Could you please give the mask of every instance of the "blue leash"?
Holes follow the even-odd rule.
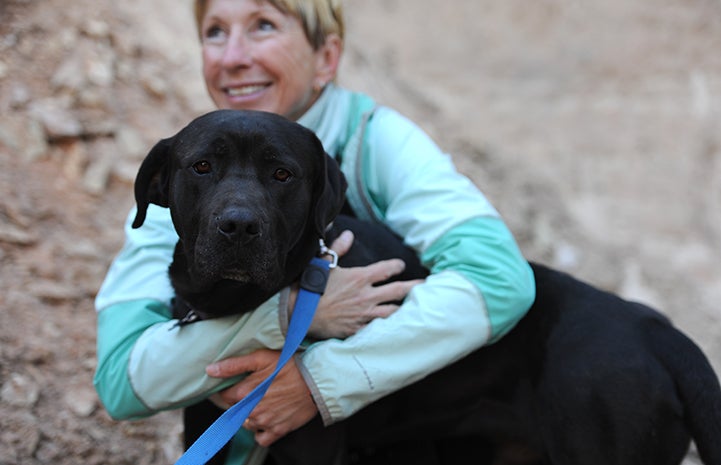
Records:
[[[204,465],[223,448],[234,436],[252,411],[262,398],[278,373],[294,354],[305,337],[312,320],[321,295],[324,291],[332,263],[319,258],[313,258],[301,277],[300,288],[289,326],[285,342],[274,372],[245,397],[227,410],[204,432],[180,458],[174,465]]]

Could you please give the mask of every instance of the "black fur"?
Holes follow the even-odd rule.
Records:
[[[527,316],[500,342],[479,350],[440,371],[369,406],[347,420],[323,429],[317,419],[272,446],[270,464],[372,463],[454,464],[463,463],[583,465],[677,465],[682,461],[692,437],[705,465],[721,465],[721,389],[716,375],[701,350],[656,310],[622,299],[539,264],[532,264],[538,296]],[[159,142],[142,165],[136,183],[138,214],[134,226],[141,226],[149,202],[169,207],[180,237],[170,274],[178,296],[204,318],[249,310],[296,279],[309,259],[318,252],[317,239],[328,234],[329,243],[339,230],[352,228],[356,237],[352,250],[340,263],[345,266],[363,265],[394,256],[407,260],[405,279],[427,275],[412,251],[384,227],[337,215],[342,206],[345,182],[335,162],[326,155],[313,133],[277,116],[265,113],[220,111],[198,118],[174,137]],[[203,411],[186,416],[186,427],[198,420]],[[210,161],[210,175],[198,161]],[[335,217],[334,228],[324,230]]]

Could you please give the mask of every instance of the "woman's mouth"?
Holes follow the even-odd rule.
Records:
[[[227,87],[225,90],[226,94],[231,97],[242,97],[250,95],[261,91],[265,89],[268,85],[247,85],[245,86],[231,87]]]

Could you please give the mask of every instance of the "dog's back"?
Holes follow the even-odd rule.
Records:
[[[541,426],[549,436],[564,429],[563,448],[556,452],[575,459],[568,463],[661,464],[679,464],[686,454],[690,436],[694,439],[704,464],[721,464],[721,387],[717,376],[706,357],[696,344],[672,325],[667,318],[655,310],[590,286],[568,275],[538,264],[533,264],[537,285],[537,299],[528,316],[519,326],[530,334],[540,331],[545,340],[539,390],[551,404],[541,408]],[[597,461],[588,460],[589,455],[598,457]]]

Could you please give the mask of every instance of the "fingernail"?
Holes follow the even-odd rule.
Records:
[[[220,374],[220,370],[218,365],[214,363],[212,364],[207,366],[206,369],[206,373],[210,376],[217,376]]]

